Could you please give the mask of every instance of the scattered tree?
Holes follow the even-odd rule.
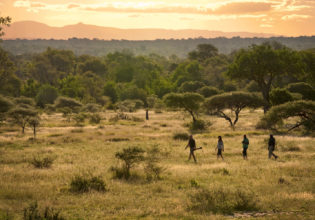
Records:
[[[196,120],[196,116],[200,108],[200,104],[204,101],[204,97],[197,93],[170,93],[166,95],[165,95],[163,99],[166,106],[175,108],[179,108],[183,109],[189,113],[192,117],[194,123]]]
[[[315,127],[315,102],[308,100],[299,100],[297,101],[289,102],[276,106],[272,107],[268,113],[264,115],[264,116],[258,124],[257,127],[259,128],[272,129],[276,130],[284,124],[283,120],[290,118],[298,117],[299,118],[294,125],[291,125],[288,131],[290,131],[299,127],[302,126],[306,128],[306,130],[314,131]]]
[[[40,124],[40,118],[37,116],[35,116],[28,119],[28,124],[32,127],[33,131],[34,139],[36,139],[36,129]]]
[[[270,99],[269,94],[273,83],[275,79],[287,74],[296,74],[302,71],[302,65],[300,57],[297,53],[285,47],[278,47],[275,50],[270,43],[265,43],[261,45],[252,45],[248,50],[242,49],[236,54],[233,63],[229,67],[227,74],[230,78],[234,79],[247,80],[254,80],[258,85],[265,101],[264,111],[266,112],[270,106]]]
[[[9,111],[9,116],[15,124],[19,125],[22,129],[22,133],[24,134],[24,131],[26,126],[29,122],[31,118],[36,116],[37,114],[36,110],[31,108],[19,107],[19,106],[14,108]]]
[[[225,119],[229,122],[232,129],[235,129],[235,126],[239,119],[239,114],[243,109],[247,107],[250,108],[257,108],[263,106],[263,101],[257,94],[242,92],[233,92],[229,93],[225,93],[213,96],[207,99],[206,100],[204,105],[207,111],[213,114],[215,114]],[[235,116],[234,120],[233,121],[232,117],[227,114],[224,110],[228,110],[227,109],[233,112]]]

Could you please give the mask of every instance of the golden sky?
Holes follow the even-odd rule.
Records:
[[[279,35],[293,36],[304,35],[315,35],[315,0],[207,0],[122,0],[118,1],[106,0],[5,0],[0,0],[0,16],[11,16],[14,21],[32,20],[44,23],[53,26],[62,26],[82,22],[82,23],[108,27],[127,28],[153,28],[176,29],[193,29],[216,30],[230,32],[238,32],[243,31],[261,33],[271,33]]]

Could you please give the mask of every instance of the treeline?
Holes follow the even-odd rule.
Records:
[[[5,40],[3,43],[3,48],[11,53],[15,55],[41,53],[48,47],[59,49],[64,49],[73,51],[77,55],[81,55],[86,54],[94,56],[105,56],[110,53],[127,49],[136,55],[148,55],[152,53],[158,54],[162,56],[170,56],[174,54],[182,58],[186,57],[188,53],[196,48],[200,44],[211,44],[218,48],[219,52],[224,54],[228,54],[241,48],[246,48],[253,44],[260,44],[266,41],[276,41],[286,46],[295,50],[303,50],[313,48],[315,44],[315,36],[309,37],[305,36],[303,37],[283,37],[261,38],[242,38],[238,37],[228,38],[223,37],[207,39],[203,38],[193,39],[180,39],[145,41],[112,40],[110,41],[94,39],[95,40],[73,38],[68,40],[43,40],[39,39],[35,40],[26,40],[22,39],[12,40]]]
[[[310,127],[314,128],[315,111],[314,107],[315,91],[315,49],[298,51],[289,48],[277,42],[266,42],[259,45],[253,45],[246,49],[241,49],[227,55],[220,53],[216,47],[210,44],[200,44],[187,54],[185,60],[175,56],[165,57],[157,54],[143,55],[135,55],[129,51],[109,53],[105,56],[77,55],[72,51],[48,48],[44,52],[31,55],[13,55],[0,48],[0,92],[3,96],[3,104],[11,97],[26,97],[35,100],[35,104],[30,105],[30,101],[15,101],[16,105],[22,102],[22,111],[25,104],[48,110],[59,106],[64,114],[75,112],[75,107],[79,107],[93,103],[106,108],[119,109],[123,111],[131,111],[140,107],[151,108],[166,105],[170,107],[182,108],[192,115],[193,123],[199,123],[196,117],[201,108],[208,114],[215,114],[229,121],[230,125],[234,128],[241,110],[246,107],[255,108],[262,106],[266,113],[271,107],[294,101],[307,100],[312,103],[294,103],[295,108],[285,116],[277,112],[277,120],[270,116],[270,120],[260,124],[261,127],[271,127],[275,125],[271,123],[285,117],[297,116],[301,118],[300,125],[305,125],[311,123]],[[235,113],[235,119],[224,113],[227,108]],[[9,110],[2,105],[3,112]]]

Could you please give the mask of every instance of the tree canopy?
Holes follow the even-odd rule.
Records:
[[[253,93],[239,92],[233,92],[229,93],[224,93],[210,97],[210,98],[206,99],[204,106],[209,113],[215,114],[225,119],[229,122],[231,127],[234,129],[237,122],[238,122],[239,118],[239,113],[245,108],[257,108],[263,106],[264,103],[262,99],[258,95]],[[231,116],[225,112],[225,110],[229,110],[233,112],[235,116],[234,121]]]

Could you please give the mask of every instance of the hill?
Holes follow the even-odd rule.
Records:
[[[237,36],[242,37],[270,37],[275,35],[270,34],[260,33],[238,32],[227,32],[203,30],[194,30],[190,29],[182,30],[156,29],[123,29],[91,25],[80,23],[72,25],[68,25],[63,27],[53,27],[42,23],[31,21],[21,21],[13,23],[10,27],[5,28],[5,34],[4,39],[53,39],[66,40],[72,37],[93,39],[95,38],[103,40],[110,40],[114,39],[119,40],[123,39],[128,40],[144,40],[167,39],[182,39],[204,37],[204,38],[227,37],[229,38]]]

